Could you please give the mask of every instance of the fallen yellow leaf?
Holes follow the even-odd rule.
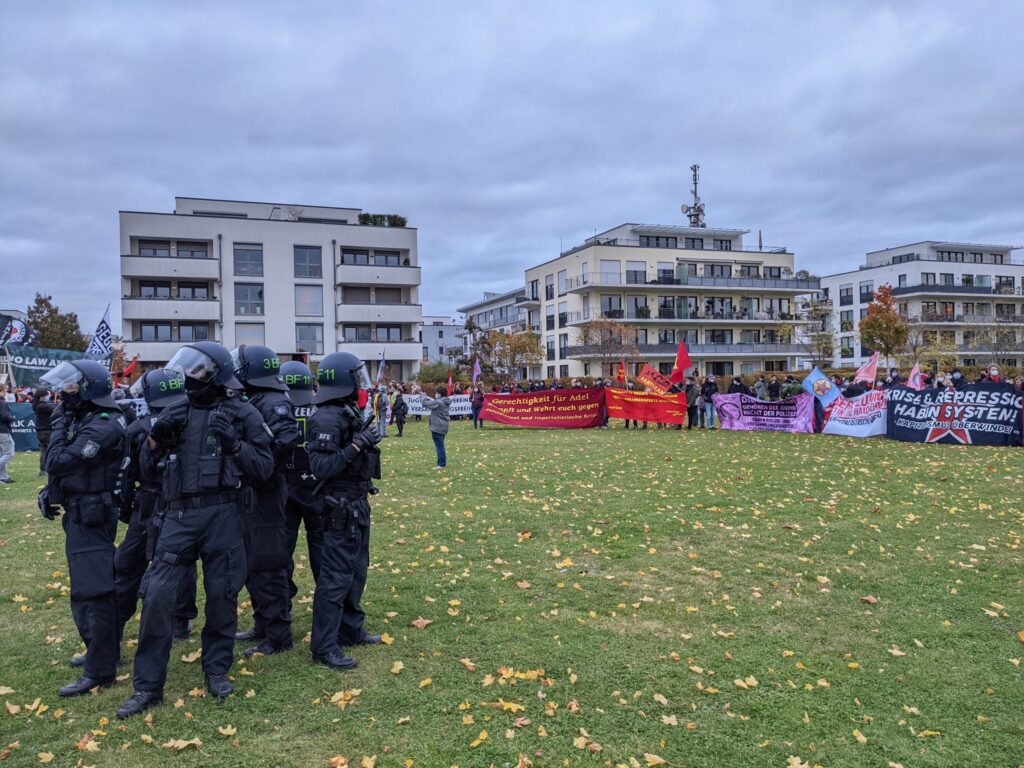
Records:
[[[392,665],[390,671],[392,674],[397,675],[404,669],[404,663],[401,661],[395,661]]]
[[[37,755],[39,762],[44,764],[49,763],[53,761],[54,757],[53,753],[47,752],[42,752]]]
[[[432,684],[432,678],[427,678],[420,681],[419,686],[420,689],[426,688]]]
[[[232,725],[227,725],[229,726],[218,727],[218,731],[221,735],[228,736],[234,736],[237,732],[237,728]]]

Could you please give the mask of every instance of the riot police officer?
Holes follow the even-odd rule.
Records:
[[[272,434],[254,407],[228,391],[240,389],[228,351],[219,343],[203,341],[181,347],[167,366],[184,374],[187,401],[167,406],[158,417],[141,452],[140,471],[143,482],[160,481],[166,511],[152,563],[143,579],[139,594],[143,600],[142,618],[134,668],[134,693],[117,711],[119,719],[135,715],[162,701],[172,637],[174,609],[181,581],[198,558],[202,558],[205,599],[205,622],[202,633],[202,660],[206,689],[219,700],[233,693],[233,686],[226,676],[233,659],[233,644],[237,621],[237,596],[245,580],[246,566],[239,495],[245,479],[268,477],[273,473]]]
[[[317,375],[319,388],[315,397],[317,408],[311,420],[307,448],[311,469],[323,485],[324,513],[324,543],[320,573],[314,596],[311,648],[314,662],[340,671],[356,667],[356,660],[342,652],[342,646],[379,643],[381,638],[366,632],[360,600],[365,586],[369,560],[370,508],[367,498],[373,492],[372,479],[380,477],[379,431],[362,420],[361,410],[366,406],[370,381],[364,362],[350,353],[339,352],[327,355],[320,364]]]
[[[181,372],[168,369],[147,371],[131,388],[132,398],[143,398],[147,404],[149,413],[129,424],[127,431],[132,460],[125,481],[132,491],[132,501],[127,521],[128,529],[115,554],[114,564],[118,609],[118,639],[122,639],[125,624],[136,612],[138,592],[144,574],[153,556],[159,531],[164,515],[160,485],[152,476],[144,479],[140,476],[139,469],[142,449],[159,414],[165,407],[181,403],[185,400],[185,381]],[[182,576],[174,614],[173,640],[185,640],[191,632],[189,621],[198,615],[196,604],[196,569],[194,564]]]
[[[112,377],[107,369],[95,361],[77,360],[62,363],[41,378],[43,387],[61,392],[62,402],[55,415],[55,427],[46,456],[47,486],[40,494],[40,508],[46,518],[53,519],[56,514],[55,504],[61,504],[65,511],[62,522],[66,535],[66,550],[71,588],[71,608],[79,633],[87,647],[83,674],[75,681],[61,688],[58,693],[64,697],[82,695],[94,688],[114,684],[118,659],[117,612],[114,579],[114,545],[119,511],[117,493],[128,456],[125,422],[112,397]]]
[[[309,420],[317,408],[312,404],[315,388],[314,376],[308,366],[299,361],[291,361],[281,365],[281,375],[289,389],[293,413],[302,435],[302,445],[296,447],[285,466],[287,486],[287,499],[285,508],[289,558],[288,569],[290,597],[294,599],[298,591],[294,578],[294,557],[300,526],[304,524],[311,570],[315,581],[319,578],[323,541],[323,529],[320,511],[314,495],[317,482],[310,468],[306,448]]]
[[[262,640],[259,644],[246,649],[243,654],[250,656],[256,653],[271,655],[291,649],[293,643],[289,605],[288,554],[285,520],[285,466],[302,440],[287,393],[288,388],[280,374],[280,362],[275,352],[264,345],[243,345],[232,351],[234,373],[244,387],[250,403],[260,412],[273,434],[274,471],[262,477],[249,479],[243,516],[248,572],[246,583],[253,606],[254,622],[252,628],[236,635],[236,641]]]

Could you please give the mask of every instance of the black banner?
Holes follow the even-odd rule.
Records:
[[[888,438],[912,442],[999,446],[1020,446],[1022,442],[1022,394],[1009,383],[976,383],[959,390],[936,388],[917,391],[904,387],[895,387],[887,391],[888,403]]]

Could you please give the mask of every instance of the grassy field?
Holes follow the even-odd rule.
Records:
[[[638,766],[1015,766],[1024,762],[1024,647],[1017,633],[1024,628],[1024,451],[791,435],[717,432],[472,430],[463,422],[452,424],[448,470],[436,473],[426,423],[411,424],[404,438],[384,441],[385,479],[375,500],[371,574],[365,601],[369,629],[386,632],[392,644],[354,650],[360,668],[342,675],[310,664],[307,641],[287,655],[235,664],[237,694],[221,706],[202,696],[198,638],[174,647],[164,706],[122,725],[113,714],[130,691],[128,666],[122,683],[95,696],[60,701],[55,690],[74,676],[65,662],[81,647],[69,613],[61,528],[35,511],[35,455],[19,456],[12,467],[17,484],[0,488],[0,624],[0,747],[7,764],[74,766]],[[297,641],[310,630],[312,578],[303,568],[295,625]]]

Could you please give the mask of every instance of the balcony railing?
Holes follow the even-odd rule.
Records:
[[[569,313],[568,322],[572,324],[598,319],[653,320],[682,320],[707,322],[720,321],[771,322],[810,322],[814,321],[805,313],[794,313],[771,310],[762,310],[751,312],[740,310],[709,312],[695,312],[673,308],[657,307],[639,308],[602,310],[594,307]]]
[[[1019,296],[1024,295],[1021,288],[1016,288],[1008,286],[980,286],[936,284],[918,284],[893,288],[891,293],[896,296],[921,293],[944,294],[958,294],[1004,296]]]
[[[793,278],[737,277],[690,276],[672,277],[658,277],[644,281],[626,273],[599,272],[568,278],[568,290],[578,290],[590,287],[616,287],[629,288],[642,286],[652,288],[676,286],[697,287],[775,289],[806,291],[816,291],[820,289],[820,279],[801,280]]]
[[[704,357],[734,355],[781,355],[802,354],[807,351],[802,345],[793,343],[734,343],[710,344],[688,343],[687,347],[690,354]],[[637,344],[637,350],[640,355],[657,356],[675,356],[678,350],[678,343]],[[585,357],[599,354],[599,349],[593,346],[579,345],[566,348],[568,357]]]
[[[728,253],[737,252],[742,253],[775,254],[788,253],[788,248],[781,246],[764,246],[760,248],[732,248],[726,249],[711,247],[705,247],[697,248],[686,244],[685,237],[679,237],[675,245],[652,245],[648,243],[641,244],[641,240],[637,239],[617,238],[592,238],[579,245],[562,252],[562,256],[574,253],[592,246],[606,246],[655,248],[659,250],[682,250],[718,253]]]
[[[925,323],[949,323],[972,324],[1024,324],[1024,314],[1003,315],[983,314],[953,314],[924,313],[910,319]]]
[[[132,254],[121,254],[121,258],[151,258],[158,259],[162,258],[185,259],[195,259],[202,260],[217,259],[207,251],[206,255],[196,255],[191,252],[184,254],[180,254],[177,252],[172,253],[168,252],[167,254],[156,255]]]
[[[873,269],[879,266],[887,266],[917,261],[938,262],[952,264],[1016,265],[1024,265],[1024,260],[1013,258],[1009,255],[995,254],[982,254],[980,259],[967,254],[960,260],[953,260],[946,258],[941,258],[936,255],[926,254],[903,254],[882,261],[875,264],[867,264],[859,266],[859,270]]]
[[[122,299],[130,300],[165,301],[208,302],[206,301],[215,302],[219,300],[215,297],[199,297],[177,296],[154,296],[132,295],[124,295]]]

